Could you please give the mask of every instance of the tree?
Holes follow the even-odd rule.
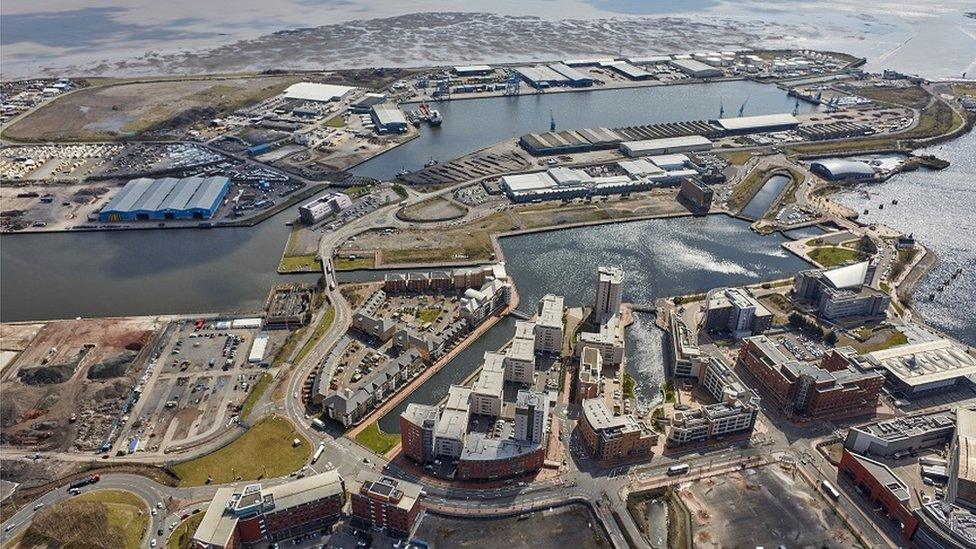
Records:
[[[824,342],[831,346],[836,345],[837,341],[838,341],[838,337],[835,331],[831,330],[825,335]]]

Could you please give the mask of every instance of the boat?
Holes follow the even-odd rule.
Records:
[[[425,163],[424,167],[430,167],[435,165],[439,162],[432,157]]]
[[[879,206],[879,210],[883,210],[884,208],[884,204],[880,204]]]
[[[898,200],[897,199],[893,199],[891,203],[893,204],[891,205],[896,205],[898,204]]]
[[[406,168],[401,168],[401,170],[397,172],[397,176],[400,177],[408,175],[410,172],[411,171],[404,169]]]

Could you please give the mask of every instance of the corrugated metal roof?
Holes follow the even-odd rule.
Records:
[[[548,68],[574,82],[585,81],[592,81],[593,78],[563,63],[548,64]]]
[[[131,209],[135,211],[156,211],[173,189],[178,180],[174,178],[162,178],[154,181]]]
[[[215,203],[229,187],[229,178],[216,176],[202,179],[199,187],[187,204],[186,209],[210,209]]]
[[[799,120],[791,114],[787,113],[774,114],[717,119],[717,123],[726,130],[743,130],[792,125],[799,125]]]
[[[185,178],[179,180],[165,201],[160,205],[160,209],[166,210],[170,209],[175,210],[180,210],[185,209],[187,204],[200,185],[200,181],[196,178]]]
[[[132,207],[141,197],[148,188],[154,181],[149,178],[140,178],[129,181],[119,193],[109,201],[102,211],[115,211],[124,212],[131,211]]]

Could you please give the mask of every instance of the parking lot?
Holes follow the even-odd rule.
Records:
[[[260,368],[248,363],[248,353],[257,329],[236,329],[216,330],[210,324],[198,329],[192,321],[178,321],[172,325],[162,346],[159,358],[124,429],[118,450],[130,451],[138,447],[138,451],[159,452],[203,440],[217,432],[233,418],[252,385],[264,371]],[[134,443],[136,436],[140,442]]]
[[[788,356],[792,356],[801,361],[808,361],[819,360],[828,349],[821,343],[813,340],[801,333],[797,332],[791,332],[780,335],[773,336],[773,340],[778,343],[781,351]]]

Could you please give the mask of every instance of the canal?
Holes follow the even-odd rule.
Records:
[[[757,219],[762,218],[765,213],[786,187],[790,180],[790,178],[784,175],[773,175],[764,183],[762,187],[743,209],[740,214],[750,218]]]
[[[734,286],[787,275],[807,267],[806,263],[785,251],[780,245],[785,239],[778,235],[760,236],[751,231],[747,223],[722,215],[704,217],[637,221],[592,227],[570,229],[503,238],[501,242],[509,275],[513,277],[521,299],[520,309],[531,312],[542,295],[553,293],[564,296],[568,307],[589,305],[595,297],[595,271],[601,265],[619,265],[626,271],[623,296],[625,302],[651,304],[658,297],[701,292],[716,286]],[[498,350],[514,333],[514,320],[508,318],[495,326],[380,420],[380,428],[389,433],[399,432],[398,416],[410,402],[435,404],[445,396],[450,385],[464,379],[479,367],[484,352]],[[645,401],[653,401],[664,378],[663,332],[657,328],[651,315],[639,315],[627,332],[627,369],[637,380],[640,394]]]
[[[211,312],[244,312],[261,310],[269,287],[277,281],[296,279],[279,277],[275,272],[289,229],[283,224],[296,216],[296,207],[253,227],[239,228],[3,235],[0,239],[0,321],[36,320],[58,318]],[[736,106],[748,100],[746,115],[791,111],[793,102],[781,89],[748,81],[477,99],[436,104],[446,118],[440,129],[422,128],[420,137],[354,169],[358,173],[388,180],[402,168],[419,169],[429,158],[448,159],[527,132],[548,130],[550,110],[559,128],[630,125],[718,117],[719,102]]]

